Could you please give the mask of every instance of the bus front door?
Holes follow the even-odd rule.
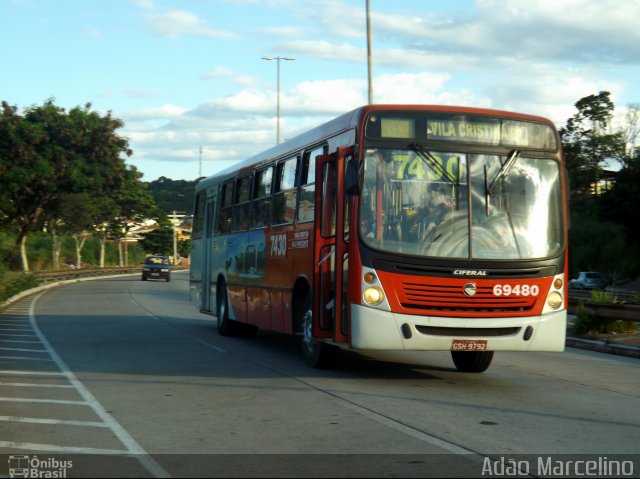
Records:
[[[206,203],[205,218],[205,230],[203,236],[204,240],[203,242],[202,262],[204,263],[200,266],[202,273],[202,300],[201,311],[212,312],[212,307],[211,300],[212,296],[211,273],[212,266],[211,262],[212,258],[212,248],[213,222],[215,210],[215,198],[208,198]]]
[[[340,148],[336,154],[317,156],[316,161],[316,188],[314,270],[314,286],[313,290],[314,302],[313,310],[314,326],[314,336],[318,338],[331,338],[338,343],[348,343],[348,319],[343,306],[346,299],[343,289],[345,268],[348,263],[345,235],[345,209],[346,201],[343,194],[343,187],[345,157],[350,150]]]

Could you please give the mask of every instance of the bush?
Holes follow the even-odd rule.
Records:
[[[616,320],[588,313],[583,302],[580,302],[576,311],[575,333],[579,336],[591,336],[599,334],[622,333],[635,333],[637,329],[637,324],[633,321]],[[615,295],[608,294],[598,295],[592,294],[593,302],[610,303],[615,303]],[[607,297],[611,300],[608,301],[602,300]],[[607,292],[598,292],[602,294]]]
[[[4,272],[0,271],[0,304],[21,292],[37,287],[38,285],[37,279],[31,274],[12,272]]]
[[[584,303],[580,302],[577,308],[576,312],[575,333],[579,336],[584,336],[593,335],[601,332],[601,331],[605,326],[606,320],[595,315],[589,314],[586,310]]]

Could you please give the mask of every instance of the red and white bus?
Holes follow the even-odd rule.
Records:
[[[457,370],[482,373],[490,365],[495,351],[563,351],[565,342],[567,293],[567,221],[565,175],[559,137],[553,124],[546,118],[497,110],[443,106],[372,105],[359,108],[199,182],[196,188],[190,276],[191,297],[202,312],[216,315],[219,334],[251,334],[262,328],[300,336],[304,359],[313,367],[328,367],[337,349],[384,350],[450,350]]]

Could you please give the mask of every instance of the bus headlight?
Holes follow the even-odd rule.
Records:
[[[384,299],[384,292],[380,288],[376,287],[369,287],[364,290],[363,294],[363,298],[365,302],[369,305],[376,305],[381,303]]]
[[[547,299],[547,303],[550,308],[554,309],[554,310],[559,308],[563,303],[563,298],[561,294],[557,291],[553,291],[548,295]]]

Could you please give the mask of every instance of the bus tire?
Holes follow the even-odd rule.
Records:
[[[220,335],[225,336],[233,336],[235,332],[233,321],[229,317],[227,292],[225,283],[221,283],[217,289],[216,315],[217,317],[217,328]]]
[[[310,291],[306,297],[303,308],[300,312],[301,316],[299,321],[302,326],[301,348],[303,358],[307,365],[315,369],[323,369],[332,367],[337,354],[337,347],[317,340],[313,335],[313,320],[312,297]]]
[[[469,372],[480,373],[486,371],[492,361],[494,355],[494,351],[451,351],[453,361],[458,371],[463,372]]]

